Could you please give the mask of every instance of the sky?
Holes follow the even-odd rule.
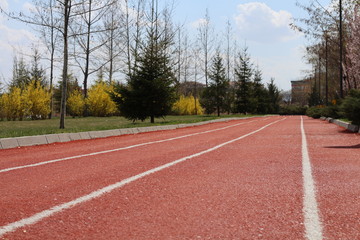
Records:
[[[305,47],[307,43],[304,36],[290,29],[289,25],[293,20],[291,19],[306,16],[306,13],[296,5],[296,0],[261,0],[257,1],[243,0],[175,0],[174,22],[179,23],[184,25],[191,36],[196,34],[197,23],[203,19],[207,8],[210,18],[210,22],[219,36],[224,36],[226,23],[228,20],[232,27],[233,37],[241,47],[247,46],[253,62],[256,65],[262,70],[264,82],[269,82],[272,77],[280,89],[285,90],[291,89],[291,81],[300,79],[306,75],[306,71],[310,68],[305,62],[303,58]],[[15,53],[31,53],[31,48],[34,43],[38,42],[36,34],[30,27],[8,19],[0,14],[0,81],[4,82],[8,82],[12,74],[12,66],[13,58]],[[15,11],[27,9],[32,0],[0,0],[0,6],[4,9]],[[297,0],[302,4],[307,5],[310,0]],[[330,0],[319,0],[323,5],[329,4]]]

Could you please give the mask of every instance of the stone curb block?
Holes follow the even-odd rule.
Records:
[[[19,145],[16,138],[3,138],[5,139],[0,139],[1,144],[3,149],[15,148],[19,147]]]
[[[129,128],[130,132],[133,134],[138,134],[139,132],[138,128]]]
[[[71,141],[80,140],[82,139],[80,134],[78,133],[68,133],[68,135],[71,140]]]
[[[50,135],[45,135],[45,137],[48,143],[49,144],[57,142],[60,142],[60,138],[59,138],[58,134],[48,134]]]
[[[138,128],[139,133],[151,132],[154,131],[159,130],[155,127],[141,127],[143,128]]]
[[[90,131],[89,134],[91,138],[91,139],[102,138],[104,137],[104,135],[102,131]]]
[[[23,137],[17,138],[17,139],[19,146],[28,146],[39,145],[48,144],[48,143],[45,136],[32,136],[28,137]]]
[[[330,118],[326,118],[326,121],[330,122],[328,123],[333,123],[334,119],[333,119],[329,117]]]
[[[121,133],[119,129],[115,129],[113,130],[108,130],[104,131],[105,136],[108,137],[116,136],[121,135]]]
[[[70,136],[66,133],[61,133],[63,134],[58,134],[60,141],[61,142],[66,142],[71,141]]]
[[[91,139],[91,137],[89,133],[90,132],[82,132],[78,133],[80,134],[82,140],[86,140]]]
[[[355,125],[345,122],[344,122],[340,120],[333,120],[333,124],[334,123],[337,125],[347,129],[348,130],[354,132],[360,132],[359,127],[360,126]]]
[[[359,132],[359,126],[351,124],[349,124],[347,128],[349,131],[355,132]]]
[[[131,133],[129,129],[120,129],[120,135],[127,135],[132,134],[132,131]]]

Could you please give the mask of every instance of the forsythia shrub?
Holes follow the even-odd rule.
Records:
[[[74,90],[74,91],[70,93],[70,95],[67,100],[67,109],[69,114],[74,117],[83,115],[85,105],[85,101],[83,96],[80,90]]]
[[[2,98],[3,110],[4,114],[8,120],[16,120],[18,117],[20,121],[21,120],[23,119],[26,109],[24,109],[24,104],[22,103],[23,99],[21,91],[21,89],[17,87],[13,87],[9,93],[7,93],[3,94]]]
[[[86,103],[92,116],[102,117],[111,115],[115,113],[116,113],[117,108],[115,103],[111,98],[109,94],[111,92],[113,92],[113,86],[109,85],[102,81],[101,81],[99,82],[98,82],[89,89],[88,94],[88,98],[86,101]]]
[[[3,121],[6,116],[4,107],[5,107],[4,103],[3,96],[0,96],[0,120]]]
[[[23,103],[28,115],[34,120],[37,119],[46,119],[47,116],[50,112],[50,101],[51,97],[49,92],[45,88],[41,86],[40,82],[35,80],[32,80],[24,91],[22,95],[23,97]]]
[[[33,119],[45,119],[50,112],[50,94],[45,88],[40,85],[39,81],[32,80],[23,90],[17,87],[11,88],[9,92],[2,95],[0,100],[1,104],[1,118],[5,117],[9,120],[15,120],[17,119],[22,120],[26,117],[30,117]]]
[[[184,97],[186,96],[180,96],[180,99],[175,102],[172,108],[172,110],[175,114],[182,115],[202,115],[203,113],[203,109],[200,104],[199,99],[196,99],[196,109],[195,106],[195,98],[192,96]]]

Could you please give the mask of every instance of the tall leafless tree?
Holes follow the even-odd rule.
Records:
[[[73,28],[76,32],[73,33],[76,39],[74,47],[74,58],[77,64],[81,70],[83,74],[84,97],[87,98],[89,76],[97,71],[103,67],[105,63],[98,65],[92,64],[92,59],[91,55],[96,51],[106,44],[109,39],[105,41],[101,41],[100,33],[107,31],[103,27],[102,21],[103,21],[105,15],[109,13],[114,4],[114,0],[89,0],[82,2],[80,9],[79,7],[77,26]]]
[[[118,1],[110,9],[108,13],[104,16],[103,23],[103,27],[105,31],[101,33],[101,42],[105,42],[102,48],[102,52],[104,53],[104,62],[108,64],[106,64],[105,71],[108,76],[108,81],[110,84],[113,82],[114,74],[120,71],[121,68],[120,64],[121,62],[120,57],[124,55],[125,47],[124,48],[125,25],[125,18]]]
[[[200,23],[198,27],[198,33],[199,35],[198,40],[200,44],[203,57],[203,68],[206,86],[208,86],[208,68],[209,62],[212,57],[212,53],[214,45],[214,35],[213,37],[214,30],[212,26],[211,25],[208,9],[206,9],[206,11],[205,18]]]

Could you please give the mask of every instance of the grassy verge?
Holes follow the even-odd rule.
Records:
[[[208,116],[205,115],[201,116],[168,116],[164,119],[156,119],[155,124],[152,124],[147,121],[145,122],[136,122],[134,123],[122,117],[114,117],[98,118],[94,117],[80,118],[66,118],[66,129],[59,129],[59,119],[57,118],[33,121],[0,121],[0,138],[5,138],[27,136],[50,134],[60,133],[93,131],[115,129],[152,126],[161,125],[167,125],[185,123],[192,123],[217,119],[219,117],[213,116]],[[246,117],[243,115],[224,115],[219,118],[231,117]],[[246,115],[248,118],[250,115]]]
[[[345,118],[342,118],[338,120],[345,122],[352,124],[351,123],[351,121]]]

